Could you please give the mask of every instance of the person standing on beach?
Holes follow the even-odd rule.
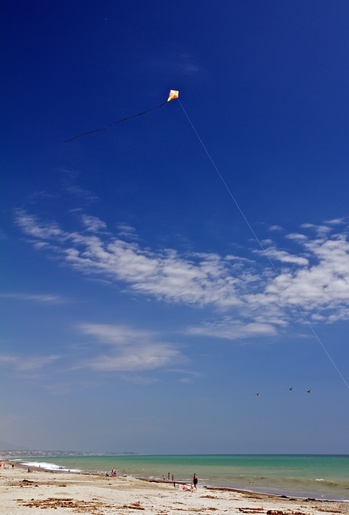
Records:
[[[198,475],[197,477],[196,473],[194,473],[193,480],[193,484],[195,489],[197,489],[198,479]]]

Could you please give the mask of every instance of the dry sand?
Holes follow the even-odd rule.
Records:
[[[261,514],[278,515],[349,514],[349,503],[341,502],[308,500],[250,493],[230,490],[198,488],[195,492],[183,491],[181,484],[175,489],[171,483],[155,483],[127,477],[108,477],[97,475],[50,472],[34,470],[29,474],[25,468],[0,469],[0,513],[6,515],[27,515],[51,512],[57,515],[83,514],[105,515],[109,514],[130,515],[142,513],[146,515],[197,514]]]

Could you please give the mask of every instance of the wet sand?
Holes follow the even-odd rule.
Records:
[[[57,515],[80,514],[106,515],[110,514],[129,515],[142,513],[150,515],[194,514],[231,514],[300,515],[349,514],[349,503],[333,501],[321,501],[278,496],[266,494],[249,493],[236,490],[198,487],[196,491],[185,491],[182,484],[174,487],[172,483],[148,481],[121,476],[107,477],[103,475],[81,474],[58,472],[48,472],[41,470],[33,470],[29,473],[26,468],[16,466],[15,468],[0,469],[0,513],[7,515],[25,515],[51,512]]]

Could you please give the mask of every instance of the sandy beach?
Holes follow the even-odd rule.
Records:
[[[147,515],[168,515],[181,513],[222,514],[234,514],[305,515],[331,513],[349,514],[349,503],[332,501],[321,501],[243,492],[234,490],[200,488],[193,492],[183,490],[182,485],[174,487],[172,483],[157,483],[122,476],[108,477],[101,475],[79,474],[60,472],[48,472],[40,470],[28,472],[26,468],[0,468],[0,514],[42,514],[44,510],[54,510],[54,514],[84,513],[97,515],[118,514],[135,514],[141,512]]]

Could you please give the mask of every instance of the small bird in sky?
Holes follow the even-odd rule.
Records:
[[[306,393],[310,394],[311,393],[311,389],[310,389],[306,391],[308,392]]]
[[[293,387],[289,387],[289,390],[292,391],[293,391]]]
[[[258,392],[257,391],[256,396],[260,396],[260,392]]]

